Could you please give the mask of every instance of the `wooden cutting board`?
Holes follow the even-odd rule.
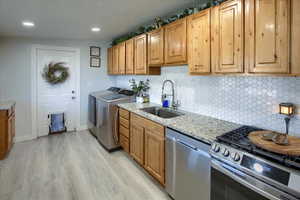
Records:
[[[300,138],[299,138],[292,136],[288,136],[289,142],[289,144],[284,146],[282,145],[275,144],[273,141],[267,141],[262,139],[262,135],[267,132],[265,131],[254,131],[248,135],[248,137],[252,143],[253,143],[257,146],[266,150],[280,154],[292,156],[300,156]]]

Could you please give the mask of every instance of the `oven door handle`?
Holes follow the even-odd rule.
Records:
[[[298,199],[294,197],[275,188],[270,185],[263,182],[253,177],[246,174],[241,171],[234,168],[226,164],[224,164],[216,160],[212,160],[211,163],[211,167],[222,173],[227,176],[246,187],[250,189],[271,200],[283,200],[281,199],[290,200],[296,200]]]

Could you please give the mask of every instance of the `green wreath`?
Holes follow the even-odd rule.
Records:
[[[52,62],[45,66],[44,71],[42,75],[47,82],[53,85],[65,82],[68,79],[69,75],[69,71],[67,67],[64,67],[64,64],[66,64],[62,62],[54,63]]]

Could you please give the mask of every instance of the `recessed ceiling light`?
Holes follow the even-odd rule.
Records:
[[[92,27],[91,30],[93,32],[100,32],[101,29],[98,27]]]
[[[28,21],[23,21],[22,24],[24,27],[34,27],[35,26],[34,22]]]

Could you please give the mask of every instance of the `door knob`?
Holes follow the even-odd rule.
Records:
[[[73,100],[77,98],[73,96],[72,98]]]
[[[75,92],[76,91],[72,90],[72,94],[75,94]]]

